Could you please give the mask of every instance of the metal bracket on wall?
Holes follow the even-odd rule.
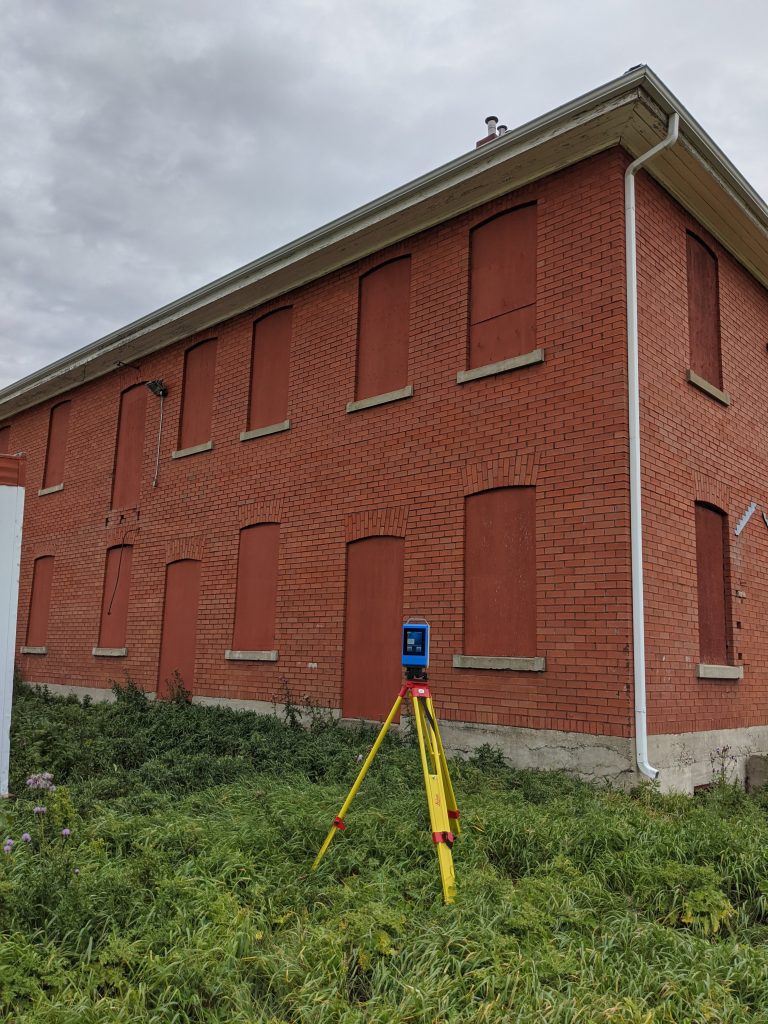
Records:
[[[735,536],[739,536],[747,524],[753,514],[757,508],[757,502],[752,502],[737,525],[734,532]]]

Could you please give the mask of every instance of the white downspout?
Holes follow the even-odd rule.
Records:
[[[627,322],[630,483],[630,507],[634,686],[636,757],[638,767],[642,774],[653,780],[657,777],[659,771],[648,762],[648,749],[646,704],[645,631],[642,532],[641,468],[640,457],[640,413],[637,294],[635,176],[640,167],[662,150],[677,143],[680,116],[674,111],[669,117],[667,135],[665,139],[630,164],[625,173],[625,221],[626,243]]]

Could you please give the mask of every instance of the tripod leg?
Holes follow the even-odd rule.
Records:
[[[316,869],[327,851],[336,832],[345,828],[344,819],[391,725],[399,710],[404,694],[399,694],[372,747],[364,762],[352,787],[329,831],[312,865],[312,870]]]
[[[442,884],[444,903],[452,903],[455,898],[456,885],[452,854],[453,837],[449,824],[447,800],[443,782],[443,774],[438,761],[438,752],[432,728],[427,718],[426,698],[418,698],[412,694],[413,711],[416,724],[433,839],[436,849]]]
[[[441,773],[447,802],[448,816],[453,823],[453,833],[458,836],[461,832],[458,807],[448,768],[447,761],[431,696],[426,701],[427,709],[430,713],[434,731],[434,744]]]

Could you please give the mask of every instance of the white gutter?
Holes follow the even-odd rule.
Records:
[[[620,145],[633,154],[644,148],[657,120],[678,112],[686,141],[674,165],[659,167],[658,182],[726,247],[764,287],[768,287],[768,207],[659,78],[645,65],[634,70],[463,155],[417,179],[102,338],[0,390],[0,421],[113,371],[117,361],[135,363],[172,344],[257,307],[385,247],[612,146]],[[712,190],[688,187],[703,171]]]
[[[539,170],[528,154],[575,131],[587,132],[593,122],[600,141],[586,153],[574,149],[573,160],[620,143],[622,124],[607,136],[600,135],[600,119],[614,109],[627,109],[626,119],[640,98],[647,69],[643,67],[629,75],[624,75],[495,139],[493,143],[470,151],[303,236],[40,369],[0,391],[0,418],[8,416],[113,370],[117,360],[133,363],[150,353],[257,306],[271,298],[290,291],[380,249],[519,186],[511,182],[509,166],[520,162],[527,170],[525,182],[562,166],[562,158]],[[492,183],[486,192],[481,186],[486,178]]]
[[[665,139],[630,164],[625,173],[625,220],[626,242],[627,323],[630,480],[630,508],[634,687],[636,757],[638,767],[642,774],[653,780],[659,772],[648,761],[646,698],[645,631],[642,535],[642,516],[640,434],[639,348],[638,339],[636,239],[635,176],[640,168],[662,150],[675,144],[678,138],[679,116],[676,111],[669,115],[667,135]]]

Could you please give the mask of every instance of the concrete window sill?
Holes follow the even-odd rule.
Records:
[[[127,656],[128,651],[126,647],[120,648],[104,648],[94,647],[91,654],[95,657],[109,657],[114,658]]]
[[[207,442],[181,450],[176,450],[171,453],[171,458],[175,460],[191,456],[212,450],[213,446],[212,440]]]
[[[687,380],[699,390],[713,398],[724,406],[730,406],[731,402],[730,395],[707,381],[692,370],[688,369],[686,374]]]
[[[386,393],[354,401],[347,404],[346,409],[347,414],[405,399],[413,396],[413,385],[408,385],[400,389]]]
[[[456,384],[462,384],[486,377],[499,375],[513,370],[545,362],[545,352],[543,348],[538,348],[530,352],[504,360],[471,369],[457,372]]]
[[[64,483],[59,483],[59,484],[44,488],[40,489],[38,492],[38,496],[42,496],[62,491],[64,488]]]
[[[274,662],[278,661],[278,650],[251,651],[243,650],[227,650],[225,653],[225,659],[229,661],[241,661]]]
[[[696,674],[698,679],[706,680],[737,681],[742,679],[744,674],[744,666],[713,665],[701,663],[697,665]]]
[[[546,671],[546,657],[509,657],[453,655],[453,667],[463,669],[500,670],[514,671],[541,672]]]
[[[271,435],[289,430],[291,426],[291,420],[286,420],[282,422],[242,432],[240,433],[240,442],[248,441],[257,438]]]
[[[22,646],[20,649],[20,653],[26,655],[47,655],[47,646],[42,646],[38,647],[34,646]]]

